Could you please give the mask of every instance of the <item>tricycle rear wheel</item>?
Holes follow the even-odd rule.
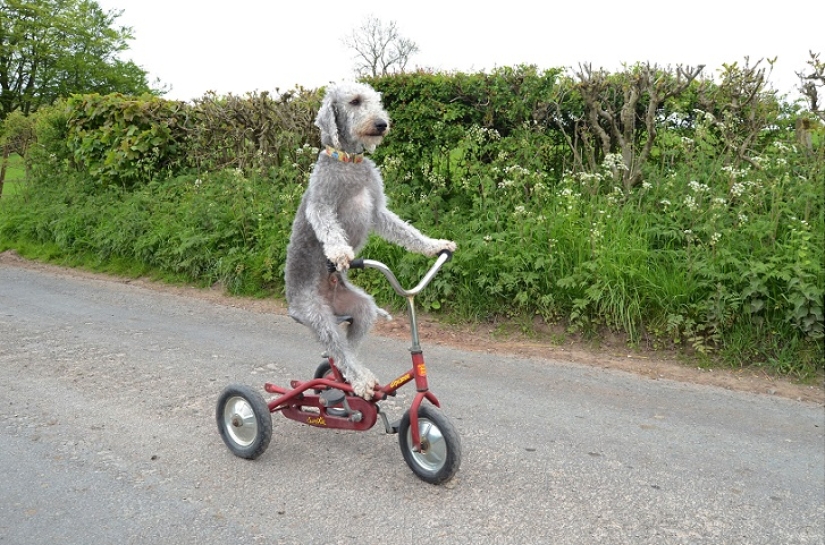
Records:
[[[267,403],[259,392],[244,385],[235,384],[225,387],[218,400],[216,410],[216,419],[220,436],[232,453],[239,457],[247,459],[256,459],[268,448],[272,434],[272,425],[271,416]]]
[[[461,451],[460,438],[451,421],[437,408],[427,405],[421,405],[418,411],[418,423],[421,446],[420,452],[413,451],[413,445],[410,413],[409,409],[403,416],[398,428],[399,438],[399,444],[406,463],[419,478],[431,484],[441,484],[451,479],[458,470],[461,460]]]
[[[314,374],[314,379],[321,379],[321,378],[333,380],[335,378],[329,361],[330,360],[326,359],[318,365]],[[318,393],[322,390],[316,388],[314,392]]]

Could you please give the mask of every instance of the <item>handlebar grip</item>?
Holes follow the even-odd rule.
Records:
[[[453,252],[447,249],[444,249],[437,253],[438,256],[445,255],[447,255],[447,261],[451,261],[453,254]]]

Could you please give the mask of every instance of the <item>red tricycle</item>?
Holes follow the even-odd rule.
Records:
[[[248,459],[256,459],[267,449],[272,435],[271,413],[279,412],[285,417],[314,427],[360,431],[370,430],[380,417],[387,434],[398,434],[400,447],[405,461],[417,476],[428,483],[439,484],[450,480],[459,468],[461,457],[460,439],[452,423],[439,409],[440,403],[428,387],[427,370],[420,345],[414,297],[427,286],[440,269],[451,257],[451,252],[443,251],[429,270],[415,287],[409,290],[404,289],[390,269],[381,262],[367,259],[356,259],[350,264],[351,269],[367,268],[380,270],[399,295],[406,298],[412,337],[412,368],[388,384],[376,388],[376,395],[370,401],[356,396],[331,357],[326,357],[318,367],[312,380],[291,382],[288,389],[269,383],[264,384],[265,392],[278,395],[267,402],[259,391],[240,384],[230,385],[223,390],[217,402],[216,418],[220,436],[234,455]],[[413,381],[417,390],[410,407],[399,421],[391,424],[378,403]],[[340,323],[351,321],[349,316],[339,316]]]

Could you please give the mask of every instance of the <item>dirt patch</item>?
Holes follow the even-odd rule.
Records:
[[[672,354],[655,351],[633,350],[624,348],[619,340],[605,339],[598,349],[570,339],[548,327],[534,338],[515,332],[502,333],[502,328],[484,325],[460,326],[441,323],[425,315],[419,317],[419,330],[422,344],[432,343],[468,350],[558,360],[633,373],[654,380],[665,379],[714,386],[732,390],[779,396],[801,401],[825,405],[825,384],[820,380],[814,385],[799,384],[783,377],[776,377],[755,369],[706,369],[682,363]],[[175,286],[144,279],[126,279],[26,260],[13,251],[0,252],[0,264],[46,271],[50,273],[132,284],[158,291],[206,300],[219,304],[264,313],[286,315],[286,307],[283,302],[273,299],[261,300],[228,296],[220,285],[205,289],[188,286]],[[396,315],[392,322],[379,322],[374,329],[375,334],[398,339],[409,339],[410,326],[406,316]]]

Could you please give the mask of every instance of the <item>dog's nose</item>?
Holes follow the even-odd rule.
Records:
[[[374,126],[376,130],[379,134],[383,134],[387,130],[388,126],[387,122],[383,120],[379,120],[374,123]]]

